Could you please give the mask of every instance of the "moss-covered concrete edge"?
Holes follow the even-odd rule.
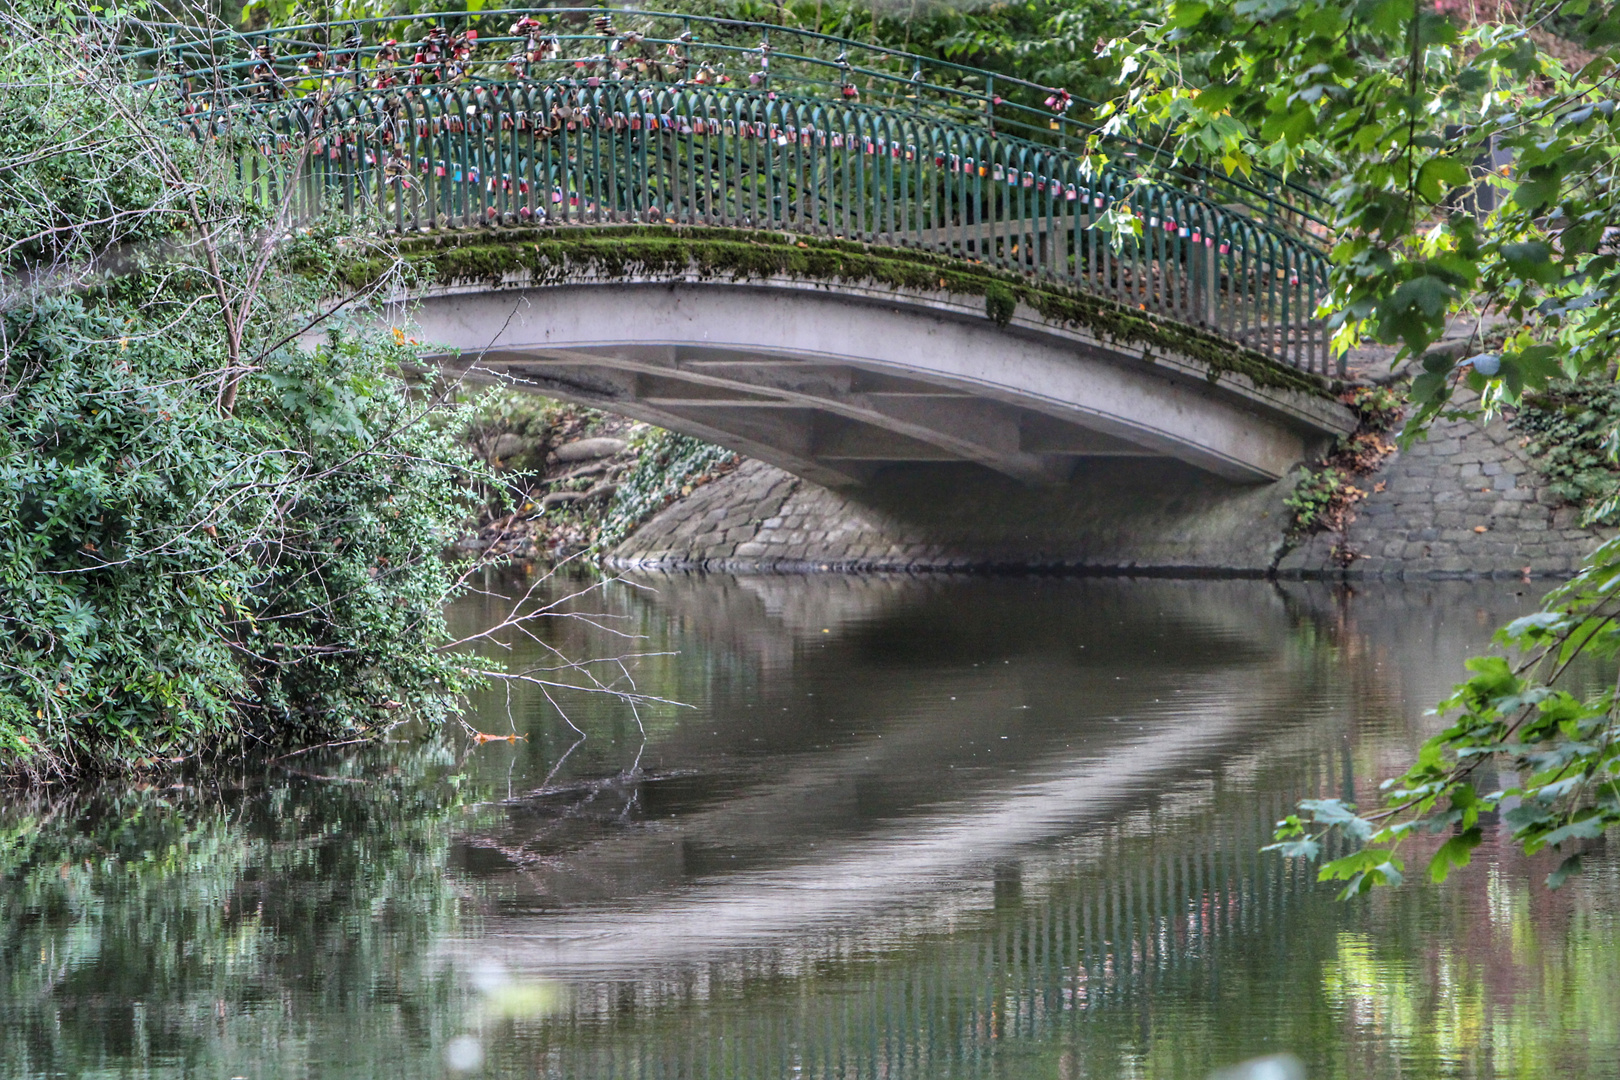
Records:
[[[1338,387],[1200,329],[1091,295],[1055,287],[967,260],[926,252],[878,247],[858,242],[743,229],[628,225],[488,229],[407,237],[397,242],[398,254],[419,265],[425,280],[446,286],[480,282],[497,284],[518,273],[538,285],[561,284],[583,269],[601,277],[689,276],[743,280],[782,276],[820,281],[871,282],[904,289],[939,290],[984,298],[987,317],[1005,327],[1021,302],[1052,323],[1087,330],[1114,344],[1173,352],[1204,365],[1212,382],[1227,373],[1243,375],[1257,386],[1332,398]],[[381,278],[395,264],[382,254],[348,260],[341,271],[348,286],[361,289]]]

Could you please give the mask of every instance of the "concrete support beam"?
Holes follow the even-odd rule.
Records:
[[[702,359],[688,362],[680,349],[672,361],[666,351],[615,350],[611,353],[573,349],[525,355],[486,352],[478,362],[482,367],[511,371],[548,365],[577,384],[592,379],[591,371],[620,373],[611,381],[618,395],[679,416],[706,406],[729,406],[722,416],[737,419],[739,435],[757,440],[758,424],[743,425],[743,409],[816,409],[890,433],[886,451],[837,456],[842,460],[907,461],[970,460],[1026,483],[1054,483],[1065,479],[1073,462],[1053,461],[1048,454],[1024,452],[1020,445],[1022,416],[1015,408],[923,382],[861,372],[844,365],[751,358],[720,360],[714,350],[704,350]],[[905,386],[906,390],[852,391],[860,385]],[[907,457],[904,447],[918,448]]]
[[[862,484],[868,477],[867,470],[819,460],[811,454],[814,443],[814,425],[809,409],[781,410],[772,422],[742,422],[743,418],[698,407],[663,407],[636,399],[626,386],[619,393],[602,387],[603,380],[588,378],[596,373],[590,369],[544,365],[526,368],[506,364],[499,380],[504,384],[519,386],[547,396],[616,413],[723,446],[829,488],[843,488]],[[633,374],[624,381],[633,385]],[[481,369],[487,379],[489,369]]]

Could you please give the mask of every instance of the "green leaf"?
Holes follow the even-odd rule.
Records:
[[[1172,8],[1170,22],[1171,26],[1178,29],[1185,29],[1199,23],[1209,11],[1209,4],[1195,1],[1195,2],[1176,3]]]
[[[1582,856],[1578,853],[1569,856],[1562,861],[1558,867],[1547,876],[1546,881],[1547,888],[1558,890],[1571,876],[1579,874],[1583,870]]]
[[[1301,809],[1311,814],[1314,821],[1318,824],[1341,828],[1349,835],[1358,840],[1365,840],[1371,836],[1373,831],[1370,823],[1354,813],[1354,808],[1338,799],[1324,799],[1322,800],[1302,800],[1299,804]]]
[[[1476,826],[1449,839],[1436,851],[1429,864],[1429,877],[1432,882],[1439,883],[1445,881],[1452,871],[1468,865],[1471,860],[1471,851],[1482,842],[1481,830]]]
[[[1301,858],[1314,861],[1320,852],[1320,844],[1314,839],[1307,838],[1280,842],[1265,846],[1262,850],[1270,852],[1275,851],[1287,858]]]
[[[1550,244],[1542,240],[1528,240],[1501,245],[1500,253],[1503,261],[1512,272],[1521,277],[1547,284],[1557,281],[1561,273],[1559,267],[1551,261],[1552,251]]]
[[[1562,171],[1555,163],[1530,169],[1513,189],[1512,201],[1528,213],[1536,213],[1556,202],[1560,195],[1563,176]]]
[[[1453,158],[1437,157],[1427,161],[1420,167],[1416,186],[1420,195],[1433,205],[1441,202],[1447,193],[1445,188],[1464,186],[1470,182],[1467,168]]]
[[[1553,830],[1540,839],[1543,845],[1556,847],[1572,839],[1594,839],[1602,834],[1607,826],[1607,822],[1594,812],[1591,816],[1585,817]]]

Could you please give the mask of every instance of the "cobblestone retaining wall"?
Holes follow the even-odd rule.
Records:
[[[1379,473],[1355,481],[1370,491],[1344,534],[1322,534],[1295,545],[1284,539],[1289,513],[1283,504],[1298,476],[1263,487],[1228,488],[1170,462],[1128,461],[1086,469],[1068,486],[1040,491],[973,470],[907,469],[846,496],[753,461],[657,514],[615,550],[610,561],[617,566],[746,570],[1037,568],[1121,573],[1274,574],[1286,577],[1500,577],[1568,575],[1600,538],[1546,492],[1515,432],[1501,419],[1484,428],[1466,422],[1438,423],[1428,441],[1388,457]]]
[[[1356,483],[1371,490],[1343,534],[1320,534],[1287,554],[1278,565],[1282,574],[1332,573],[1345,561],[1348,576],[1460,577],[1521,575],[1566,576],[1578,569],[1582,558],[1600,539],[1599,532],[1580,527],[1578,511],[1547,492],[1517,433],[1500,417],[1485,427],[1466,421],[1436,423],[1428,439],[1392,456],[1378,473]],[[1336,558],[1335,547],[1347,557]]]
[[[968,466],[915,467],[890,474],[847,494],[820,487],[754,461],[654,516],[616,549],[610,562],[621,567],[737,569],[985,569],[1038,568],[1149,572],[1265,573],[1277,558],[1287,485],[1244,487],[1220,485],[1173,462],[1125,459],[1112,467],[1095,469],[1064,486],[1038,490]]]

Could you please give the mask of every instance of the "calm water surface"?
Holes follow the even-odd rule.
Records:
[[[1293,800],[1321,792],[1363,798],[1435,725],[1425,713],[1498,623],[1535,603],[1529,585],[1394,586],[1355,592],[1256,582],[726,577],[636,578],[561,603],[535,639],[510,639],[509,661],[545,683],[595,681],[642,696],[635,702],[526,683],[481,695],[466,716],[471,728],[525,741],[476,743],[465,732],[288,758],[233,780],[14,800],[0,808],[0,1076],[153,1077],[1097,1078],[1198,1077],[1247,1057],[1289,1051],[1317,1078],[1620,1076],[1620,869],[1607,853],[1556,895],[1538,884],[1550,867],[1486,840],[1472,867],[1441,888],[1408,888],[1341,905],[1303,869],[1257,851]],[[453,619],[470,632],[501,610],[494,595],[461,602]]]

